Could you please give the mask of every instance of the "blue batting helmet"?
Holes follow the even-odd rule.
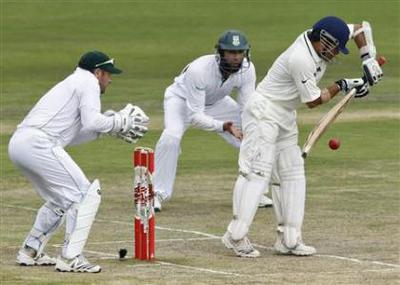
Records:
[[[346,23],[341,19],[337,17],[333,16],[329,16],[321,19],[316,23],[315,23],[313,27],[313,31],[321,31],[323,30],[327,32],[337,40],[339,45],[338,46],[339,50],[343,53],[348,55],[349,51],[346,47],[347,42],[349,39],[350,31]]]

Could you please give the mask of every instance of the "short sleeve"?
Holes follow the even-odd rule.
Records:
[[[295,84],[300,95],[300,99],[302,103],[312,102],[313,101],[320,97],[321,89],[317,86],[316,75],[315,77],[316,68],[315,64],[309,61],[308,59],[295,54],[294,53],[289,61],[289,68],[291,76]]]

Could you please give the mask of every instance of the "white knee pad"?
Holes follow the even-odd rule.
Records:
[[[153,180],[154,184],[154,188],[157,193],[161,196],[163,200],[169,199],[172,196],[177,167],[178,161],[179,156],[181,152],[180,145],[181,137],[173,136],[164,131],[161,137],[156,146],[155,153],[155,171]]]
[[[48,242],[52,236],[63,223],[66,210],[61,208],[54,204],[50,202],[46,202],[39,210],[34,224],[31,230],[23,244],[23,246],[27,245],[37,251],[37,256],[39,256],[43,251]]]
[[[240,240],[244,238],[247,234],[255,216],[261,196],[263,193],[269,182],[269,178],[268,178],[253,174],[251,174],[246,177],[247,181],[243,190],[241,197],[236,220],[234,220],[231,227],[232,231],[232,239],[236,240]]]
[[[244,174],[245,176],[252,173],[269,178],[271,176],[272,166],[276,160],[275,157],[276,147],[275,142],[277,134],[277,130],[274,129],[275,125],[268,126],[268,124],[264,130],[259,123],[249,122],[247,126],[244,126],[245,135],[240,148],[239,159],[239,166],[240,172]]]
[[[301,227],[303,222],[305,202],[305,194],[306,190],[304,170],[304,162],[301,156],[301,152],[299,146],[292,146],[282,150],[279,155],[278,160],[278,164],[281,183],[280,184],[279,197],[281,201],[281,211],[284,229],[283,230],[285,243],[287,247],[291,248],[296,246],[301,236]]]
[[[278,167],[279,177],[282,182],[300,180],[304,180],[304,161],[301,156],[301,152],[300,148],[296,145],[297,146],[291,146],[284,149],[279,153],[278,160]]]
[[[72,205],[67,214],[67,223],[66,236],[63,251],[63,257],[69,259],[73,258],[82,253],[84,247],[89,235],[91,227],[93,223],[101,201],[101,191],[99,182],[97,179],[90,185],[86,194],[80,203]]]

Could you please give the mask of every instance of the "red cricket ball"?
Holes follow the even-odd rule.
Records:
[[[340,140],[336,138],[333,138],[329,140],[329,147],[333,150],[335,150],[339,148],[340,146]]]

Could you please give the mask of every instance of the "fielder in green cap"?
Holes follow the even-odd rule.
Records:
[[[180,151],[180,142],[187,129],[192,126],[208,131],[216,132],[226,140],[232,146],[239,148],[241,141],[241,120],[240,116],[244,106],[250,94],[254,92],[256,79],[255,68],[249,58],[250,45],[244,33],[237,30],[230,29],[220,35],[215,46],[215,53],[201,56],[190,62],[174,80],[172,84],[166,88],[164,98],[164,130],[156,146],[155,155],[156,171],[154,177],[154,186],[156,197],[154,206],[156,211],[161,211],[162,203],[172,197],[174,183]],[[238,101],[234,100],[231,95],[234,89],[238,91]]]

